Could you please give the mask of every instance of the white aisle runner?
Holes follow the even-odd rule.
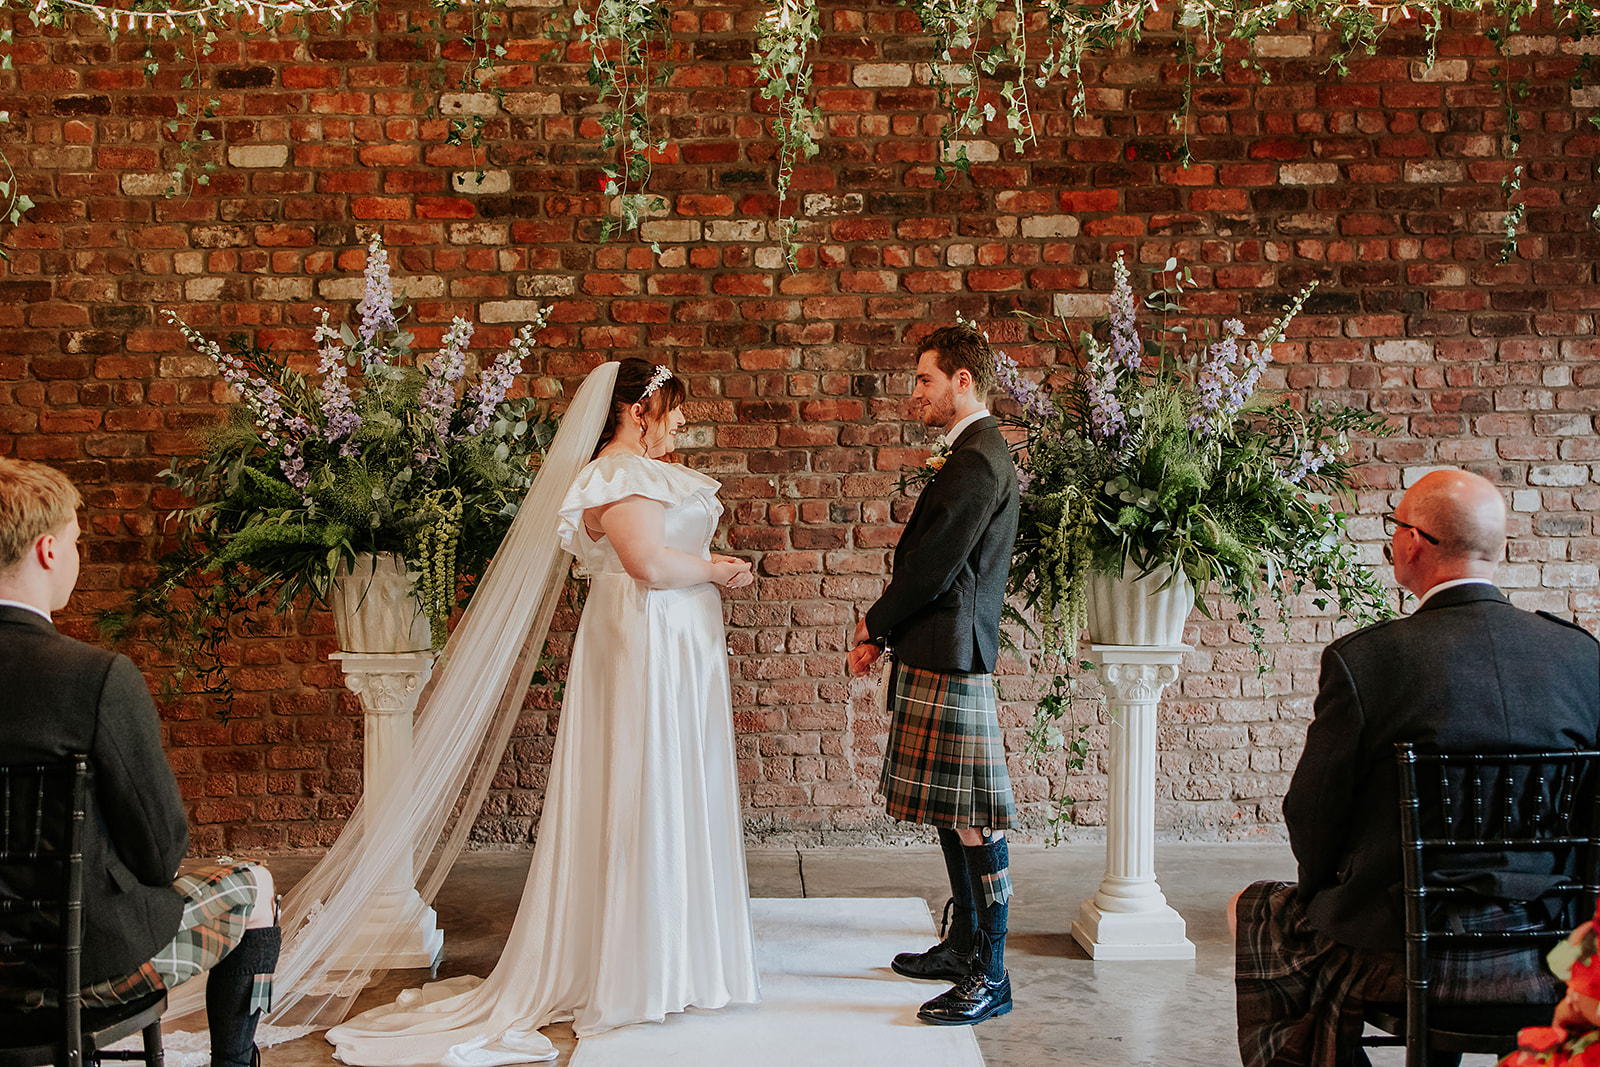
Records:
[[[672,1015],[664,1023],[632,1025],[579,1041],[570,1067],[750,1067],[881,1067],[885,1064],[913,1064],[917,1067],[982,1067],[983,1061],[972,1027],[930,1027],[916,1020],[916,1008],[947,986],[903,979],[887,966],[895,953],[922,950],[937,940],[927,906],[922,899],[809,898],[805,899],[758,898],[751,901],[763,1001],[757,1006]]]

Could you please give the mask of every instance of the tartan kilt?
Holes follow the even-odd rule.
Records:
[[[1333,1067],[1360,1062],[1356,1056],[1368,1003],[1402,1003],[1405,999],[1403,955],[1363,953],[1329,939],[1313,929],[1295,883],[1256,882],[1247,888],[1238,900],[1235,972],[1238,1036],[1243,1067]],[[1561,997],[1561,984],[1544,969],[1538,949],[1527,945],[1462,953],[1430,952],[1430,987],[1437,1001],[1553,1003]],[[1453,930],[1506,930],[1531,929],[1527,906],[1486,903],[1461,909],[1448,920]]]
[[[1009,828],[1015,821],[1015,806],[997,715],[996,694],[992,675],[934,672],[895,663],[891,667],[889,705],[892,717],[880,786],[891,818],[944,828]]]
[[[254,864],[245,863],[232,866],[206,866],[178,877],[171,888],[185,900],[178,933],[155,956],[133,973],[84,987],[81,994],[86,1007],[100,1007],[132,1002],[153,993],[171,989],[217,964],[238,945],[257,899],[257,886],[248,869]],[[272,975],[255,975],[249,1012],[271,1010]]]

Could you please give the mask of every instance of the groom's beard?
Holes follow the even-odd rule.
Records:
[[[955,421],[954,417],[955,411],[952,397],[946,396],[941,398],[930,398],[925,401],[919,416],[925,426],[938,430],[946,430]]]

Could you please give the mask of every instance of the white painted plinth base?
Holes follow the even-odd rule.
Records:
[[[1153,910],[1135,913],[1103,912],[1091,899],[1081,903],[1078,918],[1072,923],[1071,932],[1075,941],[1095,960],[1189,960],[1195,958],[1195,946],[1186,936],[1186,921],[1170,906],[1163,904]]]
[[[416,891],[412,889],[401,895],[387,891],[351,941],[348,957],[354,967],[376,970],[399,968],[436,968],[442,954],[444,935],[438,927],[436,913],[424,903]]]

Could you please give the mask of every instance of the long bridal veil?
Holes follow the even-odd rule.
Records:
[[[399,869],[413,870],[422,901],[430,903],[465,842],[515,726],[553,614],[561,598],[570,560],[557,538],[558,507],[581,469],[591,458],[610,404],[619,364],[610,361],[591,373],[578,391],[507,534],[445,648],[416,712],[412,761],[398,781],[406,784],[378,803],[359,802],[332,848],[285,898],[281,918],[285,942],[274,981],[275,1001],[268,1025],[328,1027],[343,1019],[356,995],[383,969],[381,959],[396,949],[403,930],[377,936],[362,927]],[[175,992],[169,1012],[175,1018],[203,1008],[203,991],[191,982]]]

